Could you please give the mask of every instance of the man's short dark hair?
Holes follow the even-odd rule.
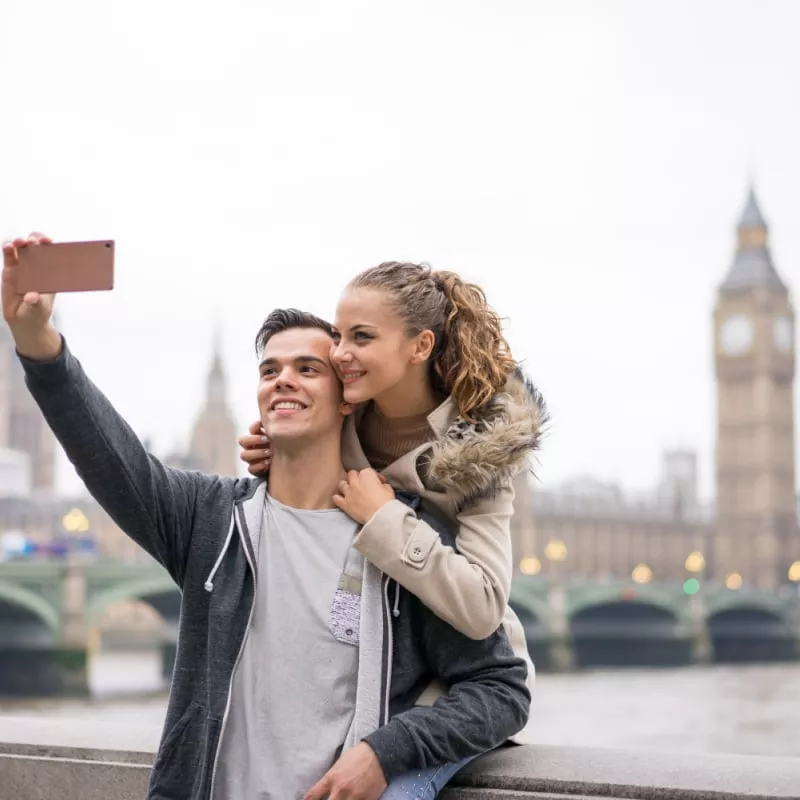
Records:
[[[262,324],[255,338],[256,355],[260,357],[265,346],[272,337],[287,330],[300,328],[309,329],[320,329],[332,338],[333,334],[333,329],[330,323],[308,312],[292,308],[288,309],[275,309],[267,317]]]

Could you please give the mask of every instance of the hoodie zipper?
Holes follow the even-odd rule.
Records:
[[[257,574],[246,543],[244,539],[243,527],[240,518],[238,527],[238,531],[244,550],[247,562],[252,572],[254,581],[253,598],[248,619],[246,630],[233,666],[229,682],[225,710],[222,721],[214,758],[209,794],[209,800],[213,800],[215,780],[217,771],[220,752],[231,703],[232,683],[248,637],[256,603],[257,591]]]
[[[387,725],[389,718],[389,703],[391,691],[393,651],[393,621],[391,611],[391,606],[389,600],[389,590],[390,578],[386,575],[382,596],[382,601],[384,614],[387,624],[387,670],[386,679],[383,690],[384,694],[382,701],[382,718],[380,722],[380,726]]]

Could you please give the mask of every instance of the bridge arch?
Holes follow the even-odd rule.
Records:
[[[747,593],[741,590],[720,592],[706,598],[705,611],[707,619],[722,612],[743,609],[752,609],[767,613],[787,622],[789,621],[789,612],[786,602],[782,599],[772,594],[764,593]]]
[[[613,583],[614,584],[581,587],[579,591],[568,594],[567,605],[567,615],[571,619],[595,606],[608,606],[622,604],[651,606],[667,613],[683,626],[691,625],[690,613],[685,603],[678,602],[672,594],[660,587],[647,584],[637,585]]]
[[[789,610],[781,598],[761,593],[749,593],[727,592],[709,600],[706,609],[706,623],[714,660],[719,663],[736,663],[792,660],[800,654],[800,645]]]
[[[154,595],[179,594],[179,590],[175,583],[167,574],[163,573],[139,578],[114,585],[90,598],[86,610],[86,623],[91,627],[97,624],[106,608],[111,605],[121,601],[139,599],[146,603],[148,596]]]
[[[568,599],[567,608],[575,662],[578,667],[670,666],[688,664],[691,660],[691,648],[690,627],[687,623],[687,614],[669,593],[658,587],[623,584],[586,587]]]
[[[60,628],[60,618],[59,611],[46,600],[40,596],[20,586],[0,580],[0,600],[25,609],[33,614],[44,623],[53,634],[57,635]]]

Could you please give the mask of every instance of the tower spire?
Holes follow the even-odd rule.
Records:
[[[762,229],[766,232],[768,227],[760,208],[757,200],[754,186],[751,180],[746,201],[739,223],[738,228],[740,231],[747,228],[758,229]]]
[[[209,473],[223,475],[236,475],[238,464],[236,457],[236,426],[227,402],[227,382],[223,359],[221,326],[216,325],[212,337],[212,351],[211,362],[207,377],[206,398],[194,426],[191,437],[189,457],[195,467]]]
[[[212,345],[212,358],[207,380],[207,397],[206,401],[208,406],[225,406],[226,397],[226,378],[222,358],[222,338],[221,327],[217,323],[214,330]]]
[[[727,275],[720,288],[720,293],[729,294],[748,291],[759,287],[787,291],[772,262],[768,239],[768,225],[759,205],[753,183],[751,181],[746,199],[737,227],[737,245],[733,261]]]

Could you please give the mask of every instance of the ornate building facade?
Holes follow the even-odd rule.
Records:
[[[713,533],[713,510],[698,503],[696,477],[685,467],[696,462],[695,453],[676,451],[663,453],[661,482],[651,492],[636,496],[625,492],[619,486],[589,478],[576,479],[551,490],[538,489],[528,494],[533,513],[528,526],[519,520],[514,537],[515,560],[519,574],[597,581],[633,579],[638,582],[684,582],[687,577],[687,559],[706,552]]]

